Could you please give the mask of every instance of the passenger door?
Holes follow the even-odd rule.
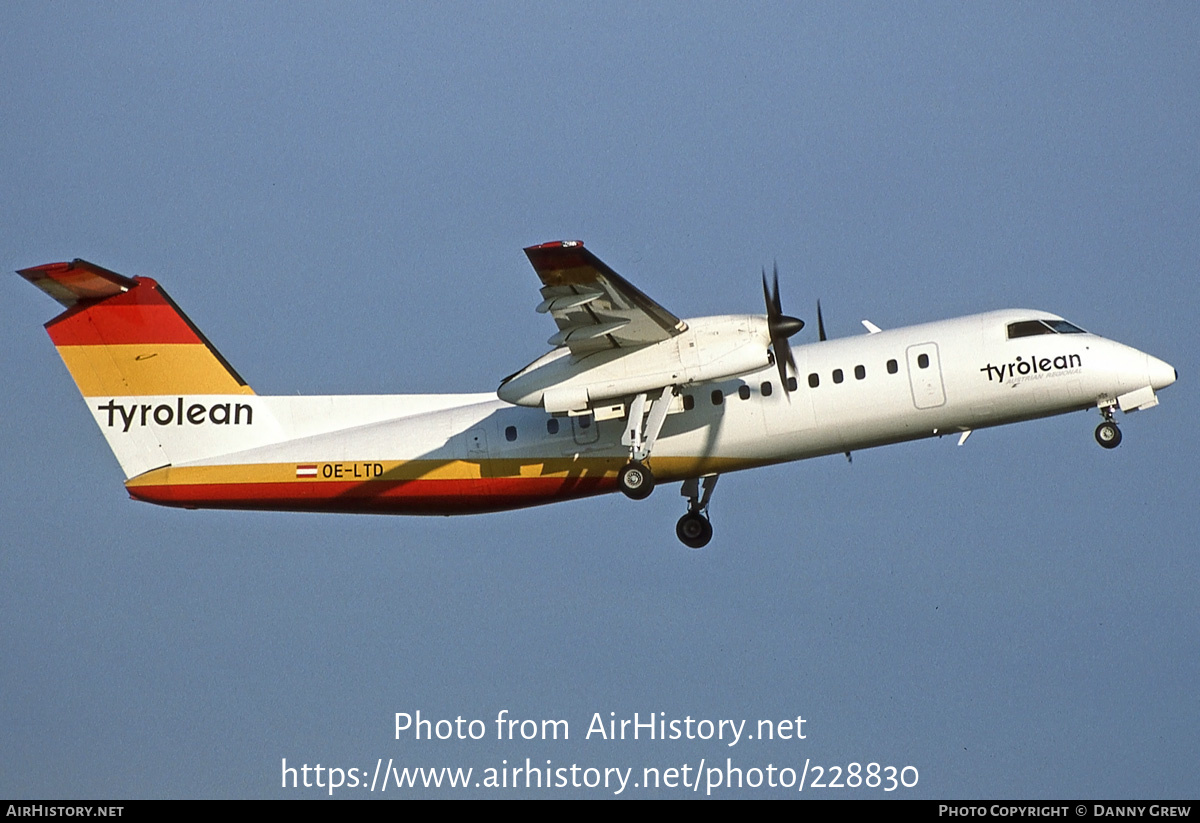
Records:
[[[935,408],[944,405],[946,401],[937,343],[930,342],[909,346],[906,352],[909,377],[914,405],[919,409]]]

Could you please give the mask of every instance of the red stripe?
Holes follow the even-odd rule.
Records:
[[[531,251],[545,249],[553,249],[579,247],[584,247],[583,241],[575,240],[573,241],[553,241],[526,247],[526,252]]]
[[[126,292],[92,303],[80,303],[48,323],[46,327],[55,345],[111,345],[153,343],[204,343],[183,316],[159,293],[158,284],[150,278],[135,278],[138,285]]]
[[[176,507],[233,509],[429,515],[480,513],[515,509],[610,492],[616,489],[615,477],[563,478],[546,477],[461,480],[415,480],[411,481],[242,483],[147,485],[127,488],[131,497],[147,502]]]

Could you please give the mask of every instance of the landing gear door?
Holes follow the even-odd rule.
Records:
[[[931,342],[909,346],[906,353],[908,371],[914,404],[919,409],[935,408],[944,405],[946,401],[937,344]]]

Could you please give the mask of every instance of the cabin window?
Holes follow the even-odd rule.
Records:
[[[686,394],[682,396],[682,400],[683,408],[689,411],[693,409],[695,404],[694,396]]]
[[[760,390],[763,397],[771,396],[773,390],[772,385],[769,381],[761,383]]]
[[[739,397],[743,400],[749,400],[751,393],[750,387],[744,384],[739,387],[738,392]]]
[[[517,431],[515,426],[508,426],[505,430],[505,436],[507,441],[511,442],[517,440]]]
[[[797,377],[793,376],[789,376],[787,379],[787,387],[788,391],[796,391],[798,387]]]
[[[835,369],[832,373],[832,378],[834,383],[838,384],[842,383],[844,378],[843,371],[840,369]]]
[[[555,418],[550,418],[547,422],[547,430],[550,435],[556,435],[559,431],[559,421]]]
[[[586,414],[577,418],[579,429],[584,430],[589,429],[592,424],[592,418],[590,414]]]
[[[819,375],[815,373],[810,373],[808,377],[808,383],[811,388],[817,388],[819,385]]]
[[[930,363],[929,357],[926,353],[922,353],[918,355],[917,362],[919,368],[923,369],[928,368]]]
[[[893,359],[889,359],[887,362],[887,370],[889,374],[896,374],[898,371],[898,364],[897,360]]]
[[[721,390],[714,390],[711,394],[711,401],[714,406],[720,406],[723,402],[723,394]]]
[[[865,366],[861,365],[857,365],[854,370],[855,377],[857,380],[861,380],[865,379],[866,373]]]

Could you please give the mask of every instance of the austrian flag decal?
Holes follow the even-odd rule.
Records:
[[[296,467],[296,478],[311,477],[316,477],[318,473],[318,468],[316,464],[301,464]]]

